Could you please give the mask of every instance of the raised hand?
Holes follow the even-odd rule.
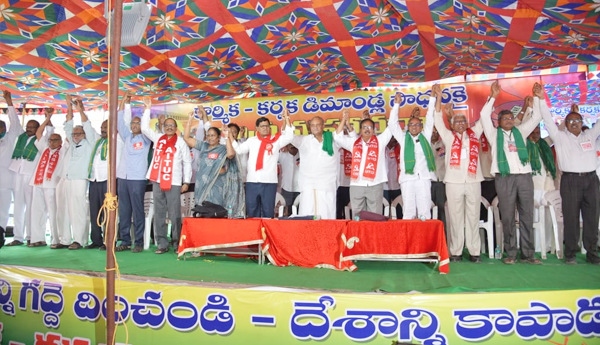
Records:
[[[570,112],[579,113],[579,106],[576,104],[572,104],[571,109],[570,107]]]
[[[415,107],[412,111],[410,117],[411,118],[416,118],[420,117],[420,109],[419,107]]]
[[[370,114],[368,109],[365,109],[362,114],[362,119],[370,119]]]
[[[48,118],[50,118],[53,114],[55,110],[54,108],[45,108],[45,116]]]
[[[13,106],[12,100],[12,96],[10,92],[7,90],[3,90],[3,97],[5,100],[8,106]]]
[[[150,109],[152,105],[152,101],[151,97],[147,96],[145,96],[143,97],[143,101],[145,108],[146,109]]]
[[[491,92],[490,97],[495,98],[500,94],[501,90],[501,88],[498,82],[499,81],[495,81],[491,86]]]
[[[395,95],[394,99],[394,103],[400,105],[402,101],[403,97],[401,93],[399,92],[398,91]]]
[[[528,108],[529,107],[533,107],[533,97],[529,95],[525,97],[523,106],[523,110]]]
[[[540,98],[540,99],[544,99],[545,98],[545,94],[543,86],[539,83],[536,82],[533,87],[532,90],[534,96]]]
[[[441,98],[442,97],[442,93],[441,88],[439,84],[434,84],[432,88],[432,96],[437,98]]]

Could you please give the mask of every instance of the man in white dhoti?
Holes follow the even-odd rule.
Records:
[[[14,230],[14,240],[6,246],[14,246],[23,245],[26,231],[30,234],[31,205],[33,189],[29,184],[35,168],[35,160],[40,154],[34,143],[36,138],[35,136],[36,132],[39,127],[39,123],[33,119],[27,122],[26,128],[24,133],[20,134],[15,145],[9,168],[14,174]],[[53,134],[53,127],[49,127],[47,133]],[[11,101],[11,106],[9,106],[9,111],[15,111]]]
[[[310,120],[309,125],[311,134],[307,136],[295,136],[291,143],[299,150],[301,163],[299,169],[300,200],[298,213],[300,216],[313,215],[325,219],[336,219],[336,201],[337,179],[340,158],[339,153],[340,146],[333,139],[332,132],[324,132],[324,121],[320,116],[315,116]]]
[[[9,168],[16,139],[24,131],[21,127],[18,117],[13,105],[10,91],[4,90],[3,96],[8,106],[8,116],[10,125],[7,130],[5,121],[0,121],[0,229],[6,229],[8,223],[9,211],[13,196],[13,184],[14,174]],[[3,236],[3,230],[0,230],[0,236]],[[3,237],[0,240],[1,242]]]
[[[31,223],[31,241],[28,247],[38,247],[47,245],[45,238],[46,228],[46,224],[49,219],[51,234],[51,249],[58,249],[67,248],[70,244],[71,236],[67,228],[66,234],[59,233],[56,218],[57,213],[56,188],[59,181],[67,147],[62,145],[62,137],[58,134],[52,134],[49,138],[42,136],[44,130],[47,126],[52,127],[51,119],[54,109],[48,107],[45,111],[46,115],[46,120],[41,124],[36,133],[36,139],[35,144],[40,153],[38,158],[34,175],[31,177],[30,184],[33,188],[32,206]]]

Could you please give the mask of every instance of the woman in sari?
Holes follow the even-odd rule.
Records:
[[[240,165],[233,149],[219,143],[221,132],[217,127],[210,127],[205,135],[206,141],[199,141],[194,138],[190,137],[190,133],[191,123],[194,118],[194,113],[190,113],[183,137],[190,148],[194,148],[199,151],[198,166],[196,177],[194,193],[195,193],[195,205],[201,205],[206,201],[219,205],[227,209],[231,206],[233,218],[244,218],[245,214],[245,200]],[[228,130],[224,130],[225,137],[232,141],[231,134]],[[204,113],[203,107],[200,107],[200,111]],[[196,130],[203,130],[201,127]]]

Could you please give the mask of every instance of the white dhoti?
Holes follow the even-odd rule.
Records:
[[[73,241],[78,243],[84,247],[88,242],[89,230],[90,224],[88,220],[88,206],[86,198],[86,193],[88,184],[87,180],[65,180],[61,181],[57,187],[57,204],[61,206],[61,212],[58,213],[57,222],[58,226],[66,242],[61,244],[68,244],[66,239],[70,239],[72,236]],[[69,224],[71,229],[71,234],[69,231]]]
[[[546,251],[550,251],[553,238],[553,234],[552,223],[549,211],[544,212],[545,238],[545,245]],[[545,190],[534,190],[534,200],[535,204],[540,205],[543,197],[546,192]],[[534,235],[535,239],[535,252],[541,252],[541,247],[540,236],[535,231]],[[535,224],[540,221],[540,213],[538,208],[534,208],[534,216],[533,218]]]
[[[318,216],[322,219],[336,219],[336,191],[326,191],[314,189],[303,190],[300,195],[298,215],[301,216],[306,216],[311,215]]]
[[[402,210],[403,214],[403,219],[411,219],[420,218],[431,219],[431,180],[427,179],[418,179],[416,180],[410,180],[401,182],[401,188],[403,204]]]
[[[55,192],[55,188],[44,188],[35,186],[33,187],[32,208],[35,211],[31,213],[31,230],[30,235],[32,243],[39,242],[45,242],[46,224],[48,220],[51,232],[51,244],[59,244],[59,239],[57,231],[56,213],[57,213]]]
[[[32,175],[15,173],[14,178],[14,207],[13,211],[14,223],[14,240],[17,241],[24,242],[26,233],[30,233],[31,206],[32,198],[33,188],[29,183]]]
[[[0,227],[6,230],[8,222],[10,205],[13,199],[13,187],[14,173],[6,168],[0,168]]]

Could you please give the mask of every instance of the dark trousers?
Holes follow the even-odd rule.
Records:
[[[580,211],[583,221],[583,245],[587,252],[587,259],[594,261],[598,259],[597,247],[600,198],[599,181],[595,172],[591,172],[584,175],[574,174],[563,172],[561,180],[560,191],[562,199],[562,207],[564,227],[565,255],[566,258],[574,258],[579,249],[580,227]]]
[[[168,231],[166,221],[167,211],[171,222],[171,239],[173,242],[174,249],[177,251],[182,223],[181,204],[181,186],[172,185],[170,190],[165,191],[161,190],[159,183],[153,182],[154,222],[155,236],[158,247],[160,249],[168,248],[169,242],[167,239],[167,233]]]
[[[117,184],[119,200],[119,230],[122,246],[132,246],[131,233],[132,215],[133,219],[135,241],[135,245],[139,246],[143,246],[144,239],[143,238],[145,227],[144,200],[146,185],[146,180],[137,180],[117,179]]]
[[[438,208],[438,215],[437,219],[443,222],[445,231],[447,231],[446,218],[445,214],[446,192],[444,183],[439,181],[432,181],[431,186],[431,197],[433,202]]]
[[[399,189],[395,190],[384,190],[384,197],[389,203],[391,208],[391,206],[392,202],[399,196],[401,195],[401,191],[402,190]],[[400,204],[399,203],[396,207],[396,218],[401,220],[403,216],[402,212],[402,208]],[[390,215],[391,217],[391,212]]]
[[[277,183],[256,183],[246,182],[246,205],[247,217],[252,218],[262,217],[267,218],[274,218],[275,202],[275,198],[277,190]]]
[[[534,206],[533,195],[533,182],[531,174],[511,174],[503,177],[496,173],[495,181],[495,185],[499,200],[499,207],[503,228],[504,248],[509,258],[516,258],[518,249],[516,237],[515,208],[519,214],[521,257],[524,259],[534,258],[534,252],[533,213]]]
[[[286,207],[285,208],[288,216],[292,214],[292,209],[293,203],[295,200],[300,194],[300,192],[291,192],[283,189],[282,188],[281,193],[286,203]]]
[[[336,195],[336,219],[345,219],[345,207],[349,204],[350,200],[350,188],[341,186],[337,188]]]
[[[481,196],[485,198],[491,205],[496,196],[497,196],[495,184],[495,180],[485,180],[481,182]],[[487,223],[487,210],[482,203],[480,213],[480,219]]]
[[[91,239],[93,245],[99,246],[103,245],[103,237],[102,228],[98,224],[98,215],[103,204],[107,190],[107,181],[101,182],[89,182],[89,201],[90,211],[91,233]]]

